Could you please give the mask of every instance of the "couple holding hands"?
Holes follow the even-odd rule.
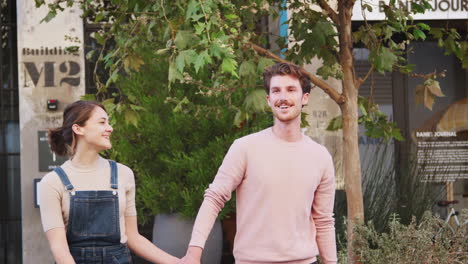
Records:
[[[301,110],[308,101],[311,85],[309,77],[300,67],[279,62],[264,71],[264,86],[267,93],[266,99],[273,113],[274,125],[264,130],[235,140],[226,155],[213,181],[205,192],[204,199],[196,218],[186,255],[180,259],[165,252],[138,233],[135,203],[135,182],[132,170],[125,165],[100,157],[99,152],[112,148],[110,138],[113,130],[104,106],[96,102],[78,101],[67,106],[63,114],[63,126],[49,131],[49,139],[52,151],[59,155],[69,155],[71,159],[42,178],[40,185],[41,217],[44,230],[56,263],[63,264],[132,263],[130,251],[153,263],[170,264],[186,264],[199,263],[205,242],[220,211],[236,189],[237,231],[234,244],[234,255],[236,264],[260,264],[275,263],[308,264],[315,263],[319,254],[323,263],[337,263],[333,209],[335,190],[335,178],[332,158],[326,149],[301,132]]]

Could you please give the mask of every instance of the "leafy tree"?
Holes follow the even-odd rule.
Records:
[[[339,105],[342,115],[333,119],[329,126],[330,130],[343,129],[344,170],[349,224],[348,229],[348,252],[352,252],[353,223],[363,221],[363,203],[361,185],[361,172],[358,145],[358,124],[365,124],[368,136],[402,139],[398,129],[378,109],[371,98],[359,98],[358,89],[374,70],[381,73],[395,71],[409,74],[414,66],[408,64],[406,58],[408,44],[414,41],[423,41],[429,37],[436,40],[449,54],[453,54],[463,61],[463,67],[468,67],[468,45],[455,30],[429,27],[426,23],[415,23],[410,15],[423,12],[431,6],[427,0],[412,1],[410,10],[397,9],[395,0],[383,5],[386,18],[378,22],[364,24],[354,33],[350,24],[354,4],[360,4],[363,10],[373,9],[369,4],[352,0],[327,1],[323,0],[245,0],[233,1],[223,0],[157,1],[135,0],[82,1],[59,0],[48,5],[50,9],[45,21],[52,19],[57,13],[75,2],[81,5],[86,19],[103,24],[103,30],[94,34],[96,41],[104,47],[111,38],[115,43],[114,48],[101,54],[99,58],[109,71],[109,80],[97,80],[99,92],[105,92],[108,86],[129,75],[139,72],[142,67],[150,67],[160,61],[154,60],[156,54],[158,59],[168,63],[167,79],[168,89],[176,89],[181,83],[190,84],[193,93],[213,94],[222,91],[233,91],[246,86],[253,87],[259,84],[261,69],[275,61],[291,62],[300,65],[308,64],[315,56],[323,61],[323,66],[314,74],[309,74],[313,84],[325,92]],[[438,73],[428,74],[419,74],[424,80],[417,90],[418,100],[431,109],[435,97],[443,94],[437,81]],[[275,36],[261,23],[268,17],[277,17],[279,12],[285,8],[284,1],[292,12],[288,22],[290,34],[287,38]],[[373,65],[366,76],[355,76],[352,51],[354,43],[360,43],[370,51],[369,62]],[[234,123],[240,126],[262,108],[239,106]],[[342,79],[342,92],[331,86],[323,80],[331,77]],[[128,121],[137,123],[138,110],[127,107],[119,107],[120,111],[129,111]],[[138,100],[120,93],[120,104],[139,104]],[[254,90],[250,92],[244,106],[252,104],[260,93]],[[277,40],[278,50],[268,49],[273,38]],[[46,4],[44,0],[35,0],[38,6]],[[281,49],[288,48],[283,57],[279,55]],[[182,109],[187,101],[176,106]]]

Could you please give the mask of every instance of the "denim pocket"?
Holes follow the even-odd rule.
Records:
[[[118,232],[117,225],[119,224],[118,217],[118,209],[114,208],[119,205],[111,198],[80,198],[76,197],[74,200],[74,205],[71,209],[72,211],[70,215],[73,217],[71,225],[71,232],[76,235],[81,236],[86,236],[95,237],[106,236],[114,234]]]

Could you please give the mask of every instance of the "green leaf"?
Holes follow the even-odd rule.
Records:
[[[341,65],[339,63],[335,63],[333,64],[324,64],[319,68],[317,70],[317,75],[320,75],[323,79],[327,80],[329,77],[333,77],[338,79],[342,79],[343,75],[343,73],[341,69]]]
[[[221,72],[224,73],[229,73],[233,76],[238,78],[239,77],[236,72],[237,66],[237,61],[231,58],[224,58],[221,67]]]
[[[101,21],[105,16],[107,12],[99,12],[96,16],[95,21],[94,19],[94,23],[97,23]]]
[[[71,53],[75,53],[79,51],[79,46],[67,46],[66,48],[65,46],[65,51]]]
[[[184,52],[180,52],[176,58],[175,63],[175,65],[177,69],[179,72],[183,72],[185,65],[185,54]]]
[[[127,108],[124,113],[125,120],[126,124],[131,124],[136,127],[138,127],[138,114],[134,111],[128,108]]]
[[[212,63],[212,59],[208,53],[208,50],[204,50],[200,55],[196,57],[196,59],[194,63],[195,70],[198,74],[199,69],[205,65],[211,63]]]
[[[314,41],[314,45],[325,45],[327,42],[327,36],[331,36],[336,35],[335,29],[332,23],[327,20],[323,21],[319,21],[313,26],[312,31],[310,36]]]
[[[46,22],[46,23],[50,21],[54,18],[56,17],[57,13],[55,10],[50,10],[46,16],[46,17],[43,18],[40,22],[40,23],[45,22]]]
[[[196,52],[194,50],[190,49],[191,50],[187,50],[183,51],[185,60],[186,66],[190,66],[190,65],[194,64],[194,63],[198,56]]]
[[[255,65],[252,61],[248,60],[247,60],[242,62],[239,68],[239,76],[242,77],[256,74],[256,67]]]
[[[98,44],[102,46],[104,45],[106,41],[105,37],[101,34],[97,32],[92,32],[94,33],[90,36],[95,39]]]
[[[131,104],[129,105],[132,110],[137,111],[146,111],[147,109],[143,107],[138,105]]]
[[[368,114],[366,109],[364,105],[365,104],[359,104],[359,108],[364,116],[367,116]]]
[[[432,5],[426,0],[422,0],[423,6],[427,9],[432,9]]]
[[[411,2],[411,10],[414,14],[419,13],[423,13],[425,12],[425,8],[422,6],[414,2]]]
[[[157,55],[162,55],[168,52],[169,50],[170,52],[170,48],[164,48],[162,49],[158,49],[156,52]]]
[[[101,102],[101,104],[105,107],[107,111],[111,111],[112,112],[116,107],[115,102],[114,104],[115,99],[114,98],[110,98],[108,99],[107,99]]]
[[[118,74],[118,70],[114,70],[107,81],[105,85],[107,88],[111,83],[115,83],[117,80],[119,75]]]
[[[430,30],[430,34],[434,36],[434,37],[438,39],[442,38],[444,34],[442,29],[440,28],[431,28]]]
[[[197,35],[201,35],[205,29],[206,26],[207,25],[201,22],[196,22],[198,23],[194,25],[195,30],[195,34]]]
[[[369,56],[369,58],[374,65],[377,70],[382,73],[392,71],[393,65],[398,61],[398,57],[389,49],[384,47],[381,47],[379,52],[372,51]]]
[[[264,89],[256,89],[248,94],[245,99],[243,105],[245,110],[249,112],[256,112],[254,113],[265,112],[269,107],[266,98],[266,93]]]
[[[188,103],[190,102],[189,99],[186,97],[185,97],[180,101],[178,102],[176,106],[173,110],[174,114],[175,113],[182,111],[184,105],[190,104]]]
[[[225,18],[229,20],[234,20],[238,18],[240,18],[235,14],[229,14],[225,15]]]
[[[413,34],[416,40],[421,39],[421,40],[425,40],[426,38],[426,34],[422,31],[416,28],[413,30]]]
[[[257,69],[258,73],[263,74],[263,73],[265,70],[265,68],[269,67],[275,64],[275,62],[271,59],[263,57],[261,57],[258,62]]]
[[[198,13],[199,9],[199,4],[198,2],[194,0],[190,0],[187,6],[186,16],[186,20],[190,20],[191,19],[195,21],[198,21],[198,19],[194,19],[194,16]]]
[[[188,66],[189,66],[195,62],[198,56],[194,50],[184,50],[186,51],[181,51],[177,57],[176,58],[175,63],[176,67],[179,72],[183,72],[185,67]]]
[[[443,47],[444,46],[444,42],[442,38],[439,38],[437,42],[438,47]]]
[[[332,119],[326,129],[328,131],[336,131],[340,129],[342,129],[342,117],[341,115]]]
[[[372,6],[368,4],[363,4],[362,7],[364,10],[368,10],[370,12],[374,11],[373,10]]]
[[[93,59],[95,52],[96,54],[96,50],[93,50],[89,51],[86,55],[86,59],[88,60],[92,60],[92,57]]]
[[[405,73],[403,74],[408,74],[412,72],[414,70],[415,64],[408,64],[400,67],[400,72]]]
[[[183,76],[177,69],[174,63],[170,63],[169,67],[168,78],[169,83],[171,83],[175,81],[176,80],[183,80]]]
[[[140,57],[136,55],[127,55],[123,60],[124,67],[127,72],[131,69],[135,71],[139,71],[141,67],[141,66],[145,64],[144,60]]]
[[[423,30],[430,31],[431,29],[432,28],[428,25],[424,23],[417,23],[416,25],[421,29]]]
[[[404,138],[402,134],[401,133],[400,129],[396,128],[395,127],[392,131],[391,136],[397,140],[400,141],[404,141]]]
[[[35,0],[35,4],[36,8],[38,8],[43,5],[45,5],[45,0]]]
[[[79,99],[86,101],[96,101],[96,97],[95,94],[86,94],[80,97],[82,98]]]
[[[243,122],[247,119],[248,115],[247,113],[241,110],[238,110],[235,115],[234,120],[233,122],[235,126],[239,128],[241,127]]]
[[[212,55],[218,58],[221,58],[222,50],[218,43],[216,42],[212,43],[212,44],[210,48],[210,51]]]
[[[189,44],[193,37],[192,38],[192,33],[191,31],[183,30],[179,30],[177,33],[174,41],[177,48],[182,50],[186,48]]]

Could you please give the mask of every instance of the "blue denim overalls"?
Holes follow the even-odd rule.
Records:
[[[118,188],[117,166],[116,162],[109,160],[111,171],[110,183],[113,190],[73,191],[74,188],[64,170],[60,166],[54,170],[59,176],[66,189],[70,191],[70,204],[69,219],[66,234],[67,240],[72,256],[77,264],[128,264],[132,263],[130,252],[126,245],[120,243],[119,204],[117,189]]]

